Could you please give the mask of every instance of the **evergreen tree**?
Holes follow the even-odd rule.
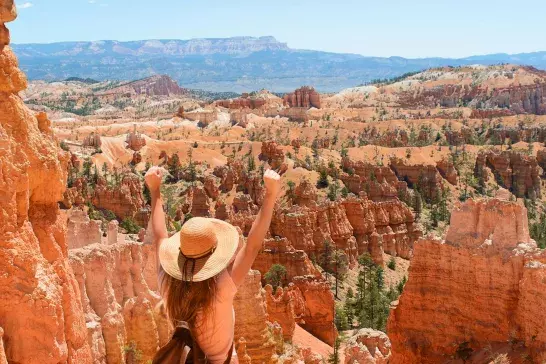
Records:
[[[423,203],[421,195],[418,191],[415,191],[414,194],[413,204],[413,208],[416,214],[416,218],[419,218],[422,211],[423,205]]]
[[[330,364],[338,364],[340,363],[339,350],[341,343],[340,339],[338,338],[336,338],[334,345],[334,349],[333,353],[329,355],[328,362]]]
[[[264,278],[267,283],[272,285],[273,289],[274,293],[278,287],[282,286],[284,280],[286,276],[287,272],[286,268],[283,265],[279,264],[275,264],[273,265],[272,265],[268,272],[265,273]]]
[[[170,175],[170,180],[173,182],[177,182],[180,180],[181,176],[181,163],[177,153],[176,155],[176,153],[172,155],[167,164],[167,169]]]

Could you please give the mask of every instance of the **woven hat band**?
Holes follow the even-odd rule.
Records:
[[[184,258],[189,259],[198,259],[203,258],[207,256],[212,255],[216,249],[217,244],[216,246],[216,244],[209,249],[209,250],[199,254],[188,255],[183,253],[181,249],[180,248],[180,253]]]

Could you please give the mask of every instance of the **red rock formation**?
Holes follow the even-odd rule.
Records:
[[[187,93],[187,91],[179,86],[176,81],[175,81],[166,75],[156,75],[142,79],[130,82],[110,90],[105,91],[99,94],[104,96],[112,94],[136,95],[159,96],[181,95]]]
[[[190,212],[192,216],[197,217],[212,217],[212,208],[211,210],[212,205],[211,201],[206,192],[205,188],[201,186],[192,186],[187,190],[186,195],[186,205],[183,210]]]
[[[319,257],[323,250],[325,242],[333,242],[337,248],[343,250],[352,264],[356,261],[356,243],[353,236],[353,229],[348,220],[343,205],[339,202],[329,202],[322,205],[311,208],[296,206],[278,212],[274,215],[270,230],[272,235],[286,238],[295,249],[304,251],[313,257]]]
[[[300,183],[296,187],[294,191],[294,202],[296,205],[310,207],[316,206],[317,202],[317,192],[315,186],[307,179],[302,179]]]
[[[543,169],[543,176],[546,176],[546,149],[542,149],[537,152],[537,162],[539,166]]]
[[[313,89],[315,88],[304,86],[292,93],[286,94],[283,99],[285,103],[291,107],[300,107],[310,109],[308,108],[314,107],[320,109],[321,105],[320,94]]]
[[[223,192],[228,192],[232,190],[235,184],[240,184],[243,173],[243,166],[242,162],[238,161],[229,161],[228,165],[215,167],[213,173],[215,176],[220,178],[220,190]]]
[[[86,331],[82,305],[75,279],[68,262],[65,232],[66,225],[57,203],[62,200],[66,182],[66,167],[69,156],[58,148],[49,126],[26,107],[17,93],[26,88],[26,78],[18,68],[16,57],[8,46],[9,34],[3,23],[15,20],[16,11],[12,0],[0,0],[0,127],[0,256],[0,284],[2,288],[0,299],[0,326],[3,330],[3,340],[5,352],[4,362],[27,363],[91,362],[91,351],[86,339]]]
[[[66,209],[72,208],[74,206],[81,206],[85,204],[88,199],[88,193],[87,182],[85,178],[81,177],[74,180],[72,187],[66,189],[63,196],[63,201],[61,202],[61,206]]]
[[[261,148],[261,153],[259,157],[260,159],[269,162],[270,168],[276,170],[280,168],[284,162],[285,156],[283,150],[279,147],[275,141],[271,141],[267,142],[263,142]]]
[[[407,182],[409,186],[419,186],[420,190],[425,198],[428,200],[434,200],[442,192],[443,186],[443,179],[441,174],[438,170],[435,165],[429,165],[411,164],[406,160],[401,158],[393,157],[390,161],[390,166],[396,174],[398,178]]]
[[[88,337],[93,353],[93,362],[124,363],[128,351],[124,349],[132,340],[136,345],[136,349],[142,352],[143,361],[151,359],[160,345],[164,345],[169,338],[169,331],[166,316],[153,308],[160,302],[160,297],[149,289],[143,273],[147,264],[155,259],[155,255],[149,255],[142,244],[134,242],[124,242],[111,245],[96,244],[70,251],[70,263],[77,279],[85,309],[85,319],[88,329]]]
[[[285,285],[292,281],[294,277],[299,276],[312,275],[317,277],[321,277],[320,273],[310,260],[305,252],[301,250],[295,250],[286,238],[265,239],[263,249],[261,250],[254,263],[252,268],[258,270],[263,275],[268,272],[272,265],[277,264],[283,265],[287,271]]]
[[[136,152],[140,151],[146,144],[146,140],[141,133],[138,132],[136,124],[134,124],[134,128],[132,132],[128,133],[126,139],[126,144],[127,144],[126,148],[130,149]]]
[[[503,117],[511,116],[515,114],[513,111],[506,109],[473,109],[470,118],[473,119],[489,119]]]
[[[354,234],[357,243],[358,255],[369,252],[376,264],[383,265],[383,252],[387,253],[393,256],[400,256],[407,259],[411,257],[413,245],[416,240],[420,238],[421,232],[414,222],[414,217],[412,212],[409,207],[397,199],[389,201],[375,202],[368,200],[364,194],[361,198],[349,198],[343,201],[348,220],[353,228]]]
[[[348,339],[345,345],[344,352],[344,363],[347,364],[357,363],[378,364],[388,364],[391,356],[391,344],[387,335],[382,332],[364,328],[360,330]]]
[[[400,182],[394,172],[387,166],[382,166],[360,161],[355,162],[346,156],[342,160],[342,168],[344,172],[341,174],[340,178],[348,189],[351,192],[358,195],[361,191],[365,191],[369,198],[373,200],[387,200],[397,197],[399,190],[406,190],[406,183]]]
[[[115,187],[110,187],[104,178],[100,177],[96,185],[92,202],[95,207],[110,210],[120,219],[130,218],[134,218],[139,211],[145,206],[141,183],[139,177],[131,173],[129,173],[122,176],[119,186]]]
[[[297,277],[293,280],[295,285],[300,291],[305,303],[305,311],[302,318],[305,323],[300,325],[306,330],[316,337],[328,344],[332,346],[338,334],[334,322],[334,297],[330,289],[329,283],[324,280],[311,276]]]
[[[238,342],[242,336],[246,342],[246,351],[254,363],[269,363],[273,358],[278,344],[273,338],[273,334],[266,323],[266,306],[261,287],[261,277],[259,272],[255,271],[251,271],[247,276],[244,283],[239,288],[234,300],[235,316],[235,342]]]
[[[494,174],[499,184],[512,192],[518,197],[541,198],[541,190],[540,169],[538,165],[537,160],[534,156],[525,155],[521,152],[510,150],[501,152],[493,150],[479,152],[476,160],[475,169],[475,175],[482,178],[486,181],[489,179],[488,169]]]
[[[455,207],[451,217],[451,224],[445,241],[422,239],[415,245],[409,278],[399,302],[395,303],[388,322],[388,333],[392,343],[392,363],[434,363],[441,362],[453,354],[462,343],[466,342],[475,350],[515,340],[524,343],[529,349],[532,357],[537,363],[546,360],[546,332],[542,329],[546,318],[546,253],[536,248],[536,243],[529,238],[526,208],[516,203],[494,199],[488,200],[468,201]]]
[[[501,88],[494,88],[484,87],[480,84],[475,86],[467,84],[445,84],[432,87],[425,87],[419,88],[417,92],[413,89],[399,93],[399,103],[400,107],[412,109],[421,107],[434,108],[439,105],[443,107],[457,107],[460,102],[465,102],[475,106],[479,104],[484,110],[496,109],[507,109],[511,112],[517,114],[522,114],[526,113],[540,115],[546,114],[546,76],[544,71],[540,71],[531,67],[521,67],[526,72],[539,77],[534,83],[525,85],[515,82],[513,82],[510,86]],[[478,110],[475,115],[479,115]]]
[[[247,108],[252,109],[258,109],[266,105],[266,100],[261,98],[251,98],[247,95],[243,95],[242,97],[234,99],[222,100],[216,101],[216,105],[222,107],[230,109],[243,109]]]
[[[87,212],[81,209],[75,209],[68,211],[67,235],[68,247],[70,249],[78,248],[95,243],[101,243],[102,238],[101,225],[101,221],[91,220],[90,219]]]
[[[270,323],[278,323],[282,329],[282,334],[284,341],[291,342],[294,334],[295,326],[295,318],[294,309],[291,296],[281,288],[280,286],[274,294],[273,289],[271,285],[265,285],[265,297],[267,312],[267,318]]]
[[[134,152],[131,160],[130,164],[135,165],[136,165],[142,162],[142,154],[141,156],[140,152]]]
[[[436,163],[436,167],[439,172],[444,179],[445,179],[451,184],[457,186],[458,176],[457,170],[454,167],[453,162],[449,161],[445,159],[442,159],[442,160]]]
[[[83,146],[85,147],[100,148],[102,144],[101,140],[100,135],[96,134],[92,131],[90,134],[85,137],[82,143]]]
[[[215,121],[218,120],[218,113],[216,109],[199,109],[201,110],[196,110],[188,112],[184,112],[184,118],[190,120],[199,122],[202,126],[206,126]]]

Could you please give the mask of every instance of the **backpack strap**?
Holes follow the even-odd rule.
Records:
[[[225,362],[223,363],[225,364],[229,364],[231,362],[234,346],[233,342],[230,348],[228,356]]]

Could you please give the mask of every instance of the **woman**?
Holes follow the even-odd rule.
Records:
[[[264,173],[265,195],[262,206],[248,235],[246,246],[242,244],[237,229],[224,221],[209,218],[195,217],[185,223],[180,232],[169,238],[166,228],[165,219],[160,192],[162,177],[159,167],[151,167],[146,174],[145,181],[151,193],[152,205],[151,221],[158,260],[160,289],[169,319],[175,328],[180,322],[187,322],[197,343],[206,356],[208,363],[224,363],[232,352],[233,356],[231,362],[238,362],[233,348],[234,334],[234,318],[233,300],[238,287],[242,284],[256,257],[262,246],[262,242],[269,228],[275,203],[281,189],[280,176],[270,169]]]

